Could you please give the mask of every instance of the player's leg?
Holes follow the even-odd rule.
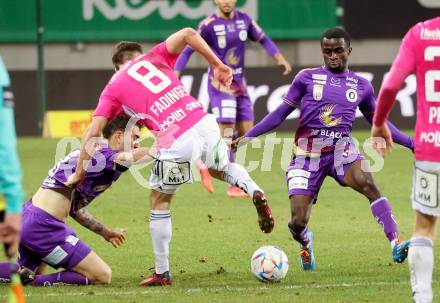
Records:
[[[402,263],[406,259],[408,251],[409,241],[400,242],[399,238],[398,227],[391,205],[386,197],[381,194],[375,183],[371,173],[367,170],[362,169],[362,160],[359,159],[351,163],[345,164],[343,168],[343,175],[337,175],[333,177],[342,185],[348,186],[362,194],[369,200],[372,214],[378,224],[382,227],[385,234],[391,245],[394,262]]]
[[[432,285],[432,277],[434,265],[434,258],[433,247],[436,236],[437,224],[437,217],[424,214],[416,210],[416,223],[414,233],[412,237],[408,255],[408,260],[411,278],[411,283],[414,300],[418,303],[431,303],[433,300]]]
[[[313,234],[308,226],[312,205],[316,201],[319,190],[326,176],[329,169],[333,164],[331,155],[317,158],[313,158],[305,156],[295,156],[289,166],[286,173],[286,181],[291,204],[291,218],[288,224],[289,231],[292,235],[293,239],[297,241],[300,245],[300,264],[304,270],[314,270],[316,267],[316,259],[314,255],[312,242],[313,238]]]
[[[221,136],[219,126],[212,115],[206,115],[194,128],[196,135],[201,141],[199,144],[202,148],[202,156],[212,176],[218,179],[226,182],[230,185],[239,187],[252,197],[253,201],[258,213],[258,221],[263,232],[268,233],[272,231],[274,224],[274,220],[272,215],[265,195],[263,191],[255,182],[244,168],[236,163],[230,163],[228,157],[228,147]]]
[[[291,207],[291,219],[288,224],[289,230],[295,240],[300,244],[300,264],[304,270],[312,270],[316,269],[316,260],[314,254],[312,241],[313,239],[313,233],[309,230],[308,225],[311,213],[312,206],[314,201],[314,197],[309,195],[293,195],[290,197]]]
[[[148,278],[142,281],[140,285],[147,286],[162,286],[171,284],[171,277],[169,271],[169,246],[172,235],[172,227],[170,207],[173,194],[164,193],[152,189],[150,199],[151,203],[150,218],[149,226],[155,260],[155,272]]]
[[[438,203],[440,192],[440,187],[438,180],[440,173],[440,163],[424,161],[416,161],[413,179],[412,196],[412,207],[416,212],[416,219],[415,230],[411,240],[408,257],[408,261],[410,270],[411,283],[414,301],[417,303],[433,302],[432,283],[432,277],[434,265],[433,245],[437,234],[437,218],[440,214],[440,207]]]
[[[240,96],[236,98],[237,105],[236,110],[236,121],[234,131],[229,131],[232,136],[231,140],[235,140],[236,138],[244,135],[252,128],[253,124],[254,115],[252,102],[248,96]],[[249,196],[238,187],[230,187],[227,194],[231,197],[245,198]],[[235,161],[235,151],[231,150],[229,152],[229,159],[231,163]],[[227,134],[222,131],[222,135],[225,139]]]

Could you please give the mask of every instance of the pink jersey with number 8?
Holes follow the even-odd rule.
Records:
[[[102,116],[111,119],[124,112],[142,118],[141,122],[149,129],[156,132],[166,130],[173,125],[173,135],[176,139],[205,116],[201,103],[191,96],[188,93],[178,78],[174,75],[174,65],[179,54],[169,54],[164,41],[146,53],[131,61],[122,69],[113,75],[101,94],[94,116]]]

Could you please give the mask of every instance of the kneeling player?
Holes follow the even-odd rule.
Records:
[[[114,230],[109,229],[93,217],[84,207],[89,204],[119,178],[120,174],[127,169],[128,161],[136,161],[143,158],[148,158],[150,148],[136,148],[140,130],[138,125],[127,128],[128,118],[118,116],[107,125],[103,133],[108,142],[96,144],[91,163],[94,169],[87,173],[84,181],[74,189],[69,188],[64,185],[69,175],[73,173],[78,160],[79,150],[73,151],[53,167],[37,192],[24,205],[22,217],[22,228],[19,252],[18,264],[0,263],[0,280],[8,282],[11,267],[15,267],[15,271],[20,271],[23,283],[38,286],[49,286],[59,284],[87,285],[92,284],[108,284],[111,280],[111,269],[104,261],[83,242],[77,238],[76,234],[65,222],[69,214],[79,223],[90,230],[100,235],[116,248],[125,242],[124,229]],[[46,263],[55,268],[64,268],[64,271],[51,274],[40,274]],[[124,143],[129,143],[132,150],[123,153]]]

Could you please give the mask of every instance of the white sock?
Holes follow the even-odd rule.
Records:
[[[168,258],[169,254],[169,245],[172,235],[172,230],[171,215],[170,210],[151,210],[150,219],[150,230],[153,248],[153,252],[155,257],[155,270],[157,274],[161,274],[169,270],[169,262]]]
[[[247,193],[252,197],[255,191],[259,191],[263,192],[263,190],[252,180],[247,171],[243,167],[236,163],[229,163],[226,168],[222,173],[222,179],[232,186],[236,186],[240,188]]]
[[[431,239],[419,236],[412,237],[408,255],[408,260],[410,271],[412,291],[413,293],[413,298],[416,303],[431,303],[433,299],[432,288],[432,276],[434,264],[433,247],[433,243]]]

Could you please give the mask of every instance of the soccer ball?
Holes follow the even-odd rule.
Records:
[[[279,247],[273,246],[264,246],[256,250],[251,259],[251,271],[256,278],[262,281],[267,282],[278,282],[285,277],[288,271],[289,264],[288,263],[288,259],[286,255]]]

